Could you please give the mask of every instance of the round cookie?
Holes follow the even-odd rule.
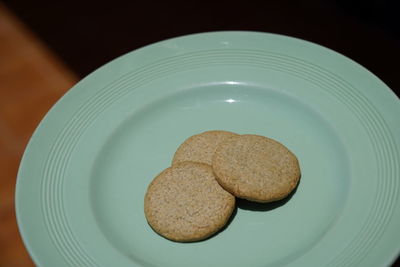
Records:
[[[229,138],[239,135],[231,132],[218,130],[213,131],[208,131],[198,134],[192,136],[187,139],[180,145],[175,153],[172,161],[172,165],[176,164],[180,162],[189,161],[204,163],[211,165],[212,157],[218,145]]]
[[[300,169],[298,161],[295,155],[282,144],[272,139],[262,136],[248,134],[235,137],[225,142],[220,144],[216,150],[212,160],[212,166],[218,182],[228,191],[237,197],[246,199],[252,201],[264,203],[275,201],[285,198],[295,188],[299,181],[300,177]]]
[[[202,163],[188,162],[182,162],[166,169],[162,172],[152,181],[147,190],[144,201],[144,209],[146,218],[151,227],[159,234],[171,240],[183,242],[199,241],[208,237],[220,230],[226,223],[234,210],[235,204],[235,197],[221,187],[216,180],[211,166]]]

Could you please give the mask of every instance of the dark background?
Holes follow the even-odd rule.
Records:
[[[351,58],[364,66],[374,73],[396,92],[400,87],[399,67],[400,53],[400,30],[398,0],[333,0],[231,1],[222,1],[206,2],[142,1],[43,1],[5,0],[5,4],[43,40],[79,77],[83,77],[105,63],[129,51],[164,39],[192,33],[220,30],[252,30],[277,33],[297,37],[326,46]]]

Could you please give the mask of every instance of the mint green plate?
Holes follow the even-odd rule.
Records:
[[[75,86],[51,109],[34,134],[23,157],[17,181],[16,206],[19,227],[26,246],[38,266],[175,266],[385,266],[393,261],[400,250],[399,164],[400,130],[400,104],[398,99],[383,82],[358,64],[330,50],[308,42],[279,35],[250,32],[216,32],[191,35],[159,42],[123,56],[98,69]],[[296,154],[301,164],[302,180],[297,190],[287,202],[278,206],[240,205],[231,222],[222,232],[205,241],[185,244],[168,241],[155,233],[146,222],[143,210],[143,198],[148,185],[155,175],[168,166],[178,145],[189,136],[212,128],[267,136],[282,142]]]

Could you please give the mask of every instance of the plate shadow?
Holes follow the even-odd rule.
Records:
[[[301,181],[301,178],[297,185],[289,195],[285,198],[281,200],[268,203],[260,203],[251,201],[244,199],[237,198],[237,207],[240,209],[253,211],[264,212],[270,211],[280,207],[286,204],[293,196],[296,192],[298,188]]]

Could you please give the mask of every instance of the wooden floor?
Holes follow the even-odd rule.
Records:
[[[17,227],[14,206],[14,195],[17,172],[20,160],[26,145],[33,131],[41,119],[49,109],[77,80],[76,76],[70,71],[23,25],[18,20],[4,5],[0,3],[0,171],[0,267],[34,266],[24,247]]]

